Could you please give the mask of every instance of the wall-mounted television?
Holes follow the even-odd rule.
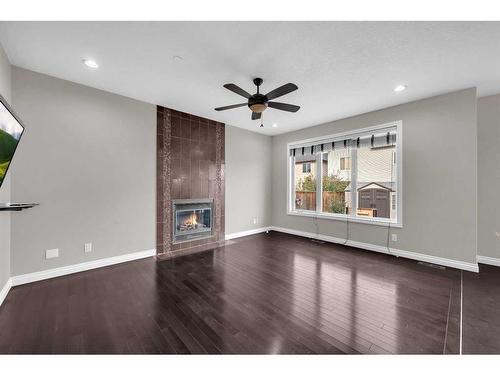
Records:
[[[15,114],[4,98],[0,94],[0,174],[0,189],[4,180],[24,130],[24,128],[19,119]]]

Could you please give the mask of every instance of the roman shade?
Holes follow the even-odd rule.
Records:
[[[290,156],[311,155],[321,152],[327,152],[343,148],[349,148],[370,147],[375,148],[396,145],[396,127],[383,132],[379,131],[371,133],[363,133],[356,137],[351,136],[344,139],[329,139],[327,138],[302,144],[296,145],[290,148]]]

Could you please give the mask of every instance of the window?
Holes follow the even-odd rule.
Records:
[[[293,214],[372,223],[384,225],[390,223],[395,226],[402,226],[400,178],[402,172],[401,137],[401,123],[397,122],[295,143],[288,144],[289,158],[289,194],[288,213]]]
[[[302,173],[311,173],[311,163],[302,163]]]
[[[350,168],[345,168],[346,164],[346,160],[349,160],[349,157],[344,155],[349,155],[349,149],[340,149],[338,150],[332,150],[322,154],[322,158],[324,167],[322,171],[322,203],[321,212],[327,213],[346,214],[349,210],[351,206],[351,201],[348,193],[346,195],[346,190],[350,184],[351,180]]]
[[[340,160],[340,169],[343,170],[350,170],[351,168],[351,166],[350,157],[341,157]]]
[[[391,145],[382,147],[373,147],[369,144],[357,148],[357,185],[358,205],[357,215],[390,219],[395,220],[395,210],[392,210],[392,205],[391,201],[396,191],[393,156],[395,145]]]
[[[294,186],[296,194],[294,204],[294,208],[298,210],[316,211],[316,175],[315,164],[310,161],[315,160],[315,156],[311,155],[300,155],[295,158],[294,179]]]

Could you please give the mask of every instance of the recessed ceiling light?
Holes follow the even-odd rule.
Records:
[[[181,56],[179,55],[174,55],[172,58],[177,61],[181,61],[185,59]]]
[[[394,90],[396,92],[400,92],[406,90],[407,86],[408,85],[399,85],[395,87]]]
[[[89,59],[83,59],[82,62],[88,67],[93,69],[97,69],[99,66],[96,62],[96,61]]]
[[[279,126],[275,123],[271,125],[273,126],[272,127],[276,128],[277,127]]]

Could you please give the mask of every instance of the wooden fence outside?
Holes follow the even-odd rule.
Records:
[[[304,192],[296,191],[296,209],[312,210],[316,210],[316,192]],[[324,212],[332,212],[330,208],[334,202],[345,202],[345,192],[336,192],[324,191],[322,195],[322,199],[323,209]]]

